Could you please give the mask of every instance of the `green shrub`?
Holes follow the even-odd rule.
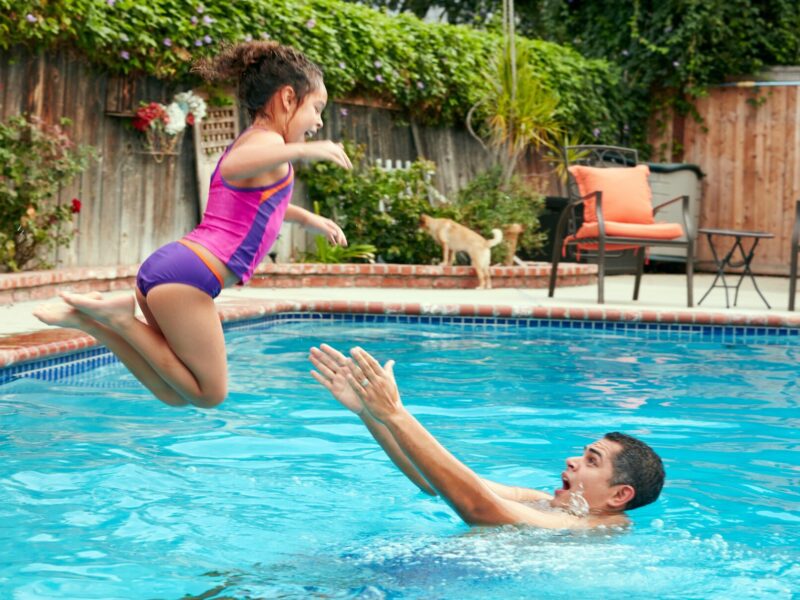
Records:
[[[459,192],[454,206],[457,213],[456,219],[464,225],[480,233],[486,237],[490,236],[491,229],[496,228],[503,230],[505,226],[515,223],[521,224],[525,229],[518,239],[517,254],[523,257],[529,257],[542,247],[546,241],[546,234],[540,231],[539,217],[544,207],[544,197],[536,192],[519,177],[515,176],[507,187],[502,185],[502,169],[496,167],[475,178],[471,183]],[[499,244],[492,249],[492,262],[502,262],[508,252],[505,244]]]
[[[335,264],[362,261],[370,262],[374,261],[376,248],[370,244],[349,244],[345,246],[334,245],[330,244],[324,236],[319,235],[315,237],[315,246],[313,250],[304,254],[302,262]]]
[[[322,214],[337,221],[352,244],[372,244],[383,262],[407,264],[437,264],[442,258],[441,248],[427,232],[419,229],[420,216],[424,213],[436,217],[451,218],[489,238],[493,228],[503,229],[507,224],[518,223],[525,227],[518,244],[518,254],[529,255],[544,245],[545,235],[540,232],[538,218],[543,208],[543,198],[518,178],[513,178],[506,192],[501,189],[501,170],[497,167],[478,177],[460,192],[454,203],[432,207],[429,198],[429,181],[434,172],[433,163],[417,161],[408,169],[388,171],[366,165],[362,147],[345,145],[355,169],[347,171],[329,163],[314,163],[299,170],[299,175],[307,186],[309,197]],[[493,261],[500,262],[506,255],[505,243],[493,248]]]
[[[81,210],[80,199],[74,198],[70,203],[58,204],[55,199],[61,187],[67,184],[86,167],[94,149],[88,146],[76,146],[62,128],[68,121],[63,119],[60,125],[45,125],[39,119],[14,116],[0,123],[0,269],[16,271],[28,268],[45,268],[52,266],[40,257],[43,252],[70,243],[74,233],[73,216]]]
[[[418,224],[422,213],[450,216],[454,213],[453,209],[435,210],[430,205],[428,181],[434,172],[434,164],[426,161],[416,161],[410,168],[388,171],[366,164],[363,147],[346,144],[346,149],[354,165],[353,170],[345,170],[331,163],[323,162],[313,163],[300,169],[299,175],[307,186],[309,198],[324,216],[334,219],[342,227],[350,244],[370,244],[374,246],[379,260],[390,263],[413,264],[429,264],[442,254],[439,248],[428,234],[419,229]]]

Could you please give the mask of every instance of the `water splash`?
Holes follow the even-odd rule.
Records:
[[[584,488],[583,483],[579,483],[577,487],[574,491],[570,491],[569,501],[566,509],[569,513],[580,518],[586,518],[589,514],[589,505],[583,494],[584,492]]]

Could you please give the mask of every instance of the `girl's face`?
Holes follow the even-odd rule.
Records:
[[[296,143],[301,142],[317,133],[317,131],[323,127],[322,114],[328,99],[327,91],[323,83],[320,82],[319,86],[304,97],[301,104],[296,110],[287,125],[286,140],[289,143]]]

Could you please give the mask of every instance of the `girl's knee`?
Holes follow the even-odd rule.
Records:
[[[221,404],[227,396],[227,386],[225,386],[217,390],[210,390],[193,399],[192,404],[200,408],[213,408]]]

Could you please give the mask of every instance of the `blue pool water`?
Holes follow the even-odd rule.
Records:
[[[230,398],[216,410],[171,409],[157,402],[117,363],[57,381],[19,379],[0,386],[0,598],[54,598],[422,598],[790,598],[800,593],[800,425],[797,341],[778,344],[726,343],[698,334],[694,341],[662,334],[567,331],[542,327],[525,329],[433,324],[297,321],[228,332],[232,384]],[[607,431],[620,430],[642,437],[661,453],[668,471],[665,489],[657,503],[630,513],[635,525],[626,533],[563,533],[511,527],[469,530],[441,500],[424,496],[393,467],[356,417],[345,411],[308,375],[307,348],[324,340],[343,349],[359,343],[382,359],[394,358],[405,404],[451,451],[486,478],[553,491],[566,458]]]

